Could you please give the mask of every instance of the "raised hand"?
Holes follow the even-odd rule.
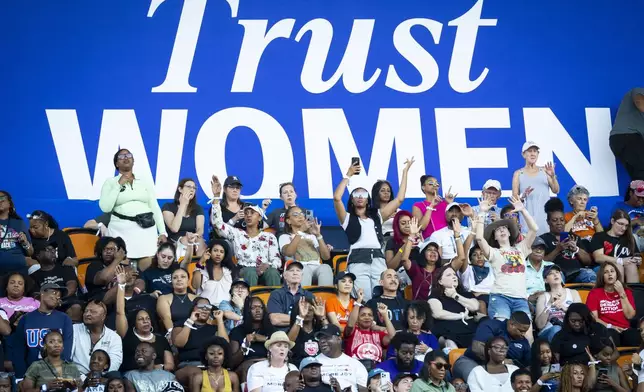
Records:
[[[420,231],[420,227],[418,223],[418,221],[416,217],[412,217],[410,221],[410,225],[409,227],[410,233],[410,237],[417,237]]]
[[[474,214],[474,212],[472,208],[469,204],[465,203],[459,205],[464,216],[468,217],[472,217]]]
[[[364,297],[364,289],[361,288],[357,290],[357,302],[359,303],[363,303]]]
[[[451,190],[452,190],[451,185],[448,190],[446,196],[445,194],[445,199],[448,204],[453,203],[458,194],[459,193],[453,194]]]
[[[403,172],[408,172],[410,168],[413,164],[415,161],[414,157],[413,156],[410,158],[406,159],[404,163],[405,165]]]
[[[309,227],[309,232],[314,235],[318,237],[321,233],[322,222],[317,220],[317,217],[314,221],[310,222]]]
[[[315,299],[314,297],[314,315],[321,318],[326,316],[325,305],[326,304],[325,300],[316,297]]]
[[[308,314],[310,306],[309,302],[307,301],[305,297],[300,297],[298,304],[298,308],[300,317],[304,317]]]
[[[125,284],[127,280],[127,277],[124,268],[120,265],[119,264],[116,268],[116,275],[118,285]]]
[[[462,227],[461,226],[460,222],[457,218],[453,218],[452,221],[452,227],[455,235],[459,234],[460,235]]]
[[[213,175],[211,179],[211,189],[214,198],[218,198],[221,197],[222,190],[222,186],[221,183],[216,175]]]
[[[514,208],[512,212],[519,212],[525,210],[525,207],[523,203],[520,198],[516,198],[513,196],[512,196],[508,199]]]
[[[360,173],[361,171],[361,165],[359,164],[355,164],[357,165],[352,165],[348,170],[346,175],[347,177],[351,177]]]
[[[523,193],[520,198],[522,199],[526,199],[534,190],[534,188],[532,187],[528,187]]]
[[[383,319],[388,319],[389,315],[388,314],[388,308],[386,304],[382,303],[378,303],[377,306],[378,313],[382,316]]]
[[[478,199],[479,205],[479,211],[483,213],[487,213],[491,208],[491,204],[487,197],[482,199],[480,198]]]
[[[552,162],[547,162],[545,165],[544,169],[546,173],[549,177],[551,177],[555,176],[555,164]]]
[[[262,208],[265,212],[267,208],[268,208],[272,201],[269,199],[264,199],[262,203]]]

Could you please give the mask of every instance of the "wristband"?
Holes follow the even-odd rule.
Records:
[[[432,207],[426,207],[426,212],[429,211],[436,211],[436,209]]]
[[[610,329],[614,326],[612,324],[608,323],[606,326],[606,328]]]
[[[297,317],[296,315],[296,323],[299,327],[303,327],[304,319],[304,318],[298,315]]]
[[[165,336],[166,338],[170,336],[173,329],[173,327],[172,327],[168,329]]]
[[[319,240],[322,240],[324,238],[322,237],[324,236],[320,235],[316,237],[318,241]]]
[[[194,330],[196,330],[196,328],[194,326],[194,322],[192,320],[188,319],[184,322],[184,326]]]
[[[359,302],[355,301],[354,306],[358,306],[359,307],[363,306],[363,304]]]
[[[617,258],[616,261],[618,265],[623,265],[624,263],[623,259],[621,258]]]
[[[119,289],[124,290],[125,290],[126,284],[118,284]]]
[[[487,214],[485,213],[480,213],[479,212],[478,217],[482,219],[486,219],[487,218]]]
[[[542,380],[540,379],[538,379],[536,383],[540,386],[543,386],[544,384]]]

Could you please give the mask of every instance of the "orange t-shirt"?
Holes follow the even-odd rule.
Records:
[[[581,218],[574,223],[570,232],[571,233],[577,236],[581,239],[586,239],[590,240],[595,233],[595,226],[592,220],[585,218]],[[572,212],[565,213],[565,222],[568,223],[576,214]]]
[[[350,314],[354,306],[354,299],[351,298],[348,307],[344,308],[337,296],[333,297],[326,302],[326,314],[331,312],[335,313],[340,324],[343,329],[346,327]]]

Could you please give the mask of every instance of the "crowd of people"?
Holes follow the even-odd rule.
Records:
[[[196,201],[197,183],[191,179],[181,179],[173,201],[159,207],[152,184],[133,174],[134,156],[125,148],[114,154],[117,176],[104,182],[99,203],[103,215],[86,223],[101,234],[83,280],[78,278],[79,261],[70,237],[50,214],[39,210],[20,218],[9,192],[0,191],[0,272],[2,276],[0,307],[0,333],[2,337],[0,390],[41,391],[118,391],[267,392],[290,391],[378,392],[555,391],[572,392],[633,390],[644,378],[641,368],[643,353],[633,355],[631,368],[617,366],[618,346],[644,346],[643,322],[635,320],[635,301],[629,284],[638,282],[644,233],[644,180],[633,180],[607,222],[601,222],[587,187],[576,185],[561,199],[549,195],[561,193],[554,163],[538,166],[539,144],[526,141],[521,151],[526,164],[513,175],[511,198],[502,201],[500,182],[491,178],[484,184],[477,206],[458,202],[450,189],[443,193],[437,177],[423,174],[419,184],[426,197],[408,211],[400,210],[408,185],[408,173],[415,159],[406,160],[397,195],[388,181],[366,184],[359,161],[354,160],[333,194],[333,207],[350,245],[345,269],[334,271],[330,263],[332,248],[326,243],[319,220],[298,203],[295,185],[286,182],[278,187],[282,205],[272,209],[270,199],[258,205],[241,201],[241,178],[212,176],[210,206],[200,206]],[[595,284],[585,301],[565,283]],[[310,286],[335,287],[336,295],[320,298],[306,288]],[[252,293],[253,286],[276,286],[266,301]],[[209,236],[204,229],[207,218],[212,228]],[[451,351],[463,353],[450,363]],[[348,187],[348,204],[342,201]]]

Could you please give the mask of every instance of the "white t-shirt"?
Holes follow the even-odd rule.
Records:
[[[495,282],[491,293],[504,295],[510,297],[527,299],[526,282],[526,257],[531,253],[531,249],[526,243],[526,241],[522,241],[513,247],[500,249],[490,247],[489,263],[494,268]]]
[[[328,380],[331,376],[336,378],[340,384],[340,388],[344,389],[351,386],[353,392],[358,392],[357,385],[367,388],[368,373],[364,365],[354,358],[350,357],[343,353],[339,358],[331,358],[323,354],[319,354],[316,358],[322,364],[321,373],[324,380]]]
[[[305,265],[309,264],[320,265],[319,243],[315,235],[301,232],[297,233],[302,237],[298,246],[294,259]],[[283,247],[290,244],[295,235],[296,234],[282,234],[279,238],[279,246],[281,252]]]
[[[263,392],[284,392],[284,387],[283,386],[287,373],[291,371],[298,370],[296,366],[289,363],[288,366],[282,366],[281,368],[273,367],[269,367],[269,363],[267,359],[252,365],[249,369],[247,375],[247,387],[249,392],[258,388]]]
[[[438,244],[441,248],[441,258],[444,259],[450,260],[457,256],[456,247],[456,242],[454,238],[454,231],[447,226],[439,230],[433,232],[428,240],[424,242],[434,242]],[[470,232],[470,230],[464,227],[463,227],[460,234],[461,240],[463,245]],[[468,249],[463,250],[467,253],[470,250]]]
[[[377,233],[376,233],[374,221],[370,218],[365,219],[359,218],[358,219],[361,226],[361,235],[358,240],[354,244],[350,245],[350,250],[357,249],[381,249],[381,245],[378,239]],[[348,212],[342,225],[343,229],[347,230],[346,229],[349,223],[350,215]],[[382,218],[379,210],[378,212],[378,216],[382,223]]]
[[[490,267],[490,271],[486,278],[485,278],[478,284],[475,283],[474,270],[471,265],[468,265],[465,272],[461,273],[459,270],[458,274],[460,278],[465,289],[472,292],[489,294],[491,291],[495,282],[494,271],[487,261],[484,266]]]

